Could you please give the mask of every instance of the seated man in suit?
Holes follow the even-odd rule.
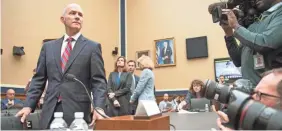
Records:
[[[2,100],[1,103],[1,109],[3,110],[8,109],[12,107],[21,107],[23,106],[23,102],[19,99],[15,98],[15,91],[13,89],[9,89],[8,91],[7,89],[6,95],[6,99]]]

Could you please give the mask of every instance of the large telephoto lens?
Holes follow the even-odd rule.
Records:
[[[215,81],[210,80],[206,80],[203,88],[204,92],[206,98],[211,100],[215,100],[223,104],[227,104],[229,103],[230,95],[231,91],[234,90],[238,90],[248,94],[251,94],[253,91],[254,86],[253,85],[249,80],[243,79],[239,79],[234,82],[234,87],[232,88],[228,86],[216,83]]]
[[[260,103],[253,100],[249,100],[244,106],[240,114],[240,119],[238,120],[239,124],[239,128],[237,129],[252,130],[282,130],[282,121],[281,123],[282,117],[282,112],[281,110],[277,110],[266,106]]]
[[[204,88],[206,98],[212,100],[216,100],[221,103],[228,104],[227,110],[226,112],[230,121],[224,126],[237,130],[282,130],[282,111],[267,107],[259,102],[253,100],[250,94],[253,88],[253,86],[251,82],[247,80],[242,79],[234,82],[235,87],[233,88],[219,84],[211,80],[206,80]]]
[[[205,96],[207,99],[219,101],[219,102],[224,104],[228,104],[228,100],[229,102],[231,88],[227,86],[221,85],[217,83],[216,82],[211,80],[207,80],[205,83],[205,86],[203,88],[205,91]]]

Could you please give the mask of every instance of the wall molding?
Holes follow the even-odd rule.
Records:
[[[179,89],[162,89],[156,90],[156,93],[155,91],[156,96],[162,96],[166,93],[170,95],[186,95],[188,91],[188,89],[181,89],[177,88]],[[16,93],[20,94],[24,94],[25,85],[19,85],[5,84],[1,84],[1,93],[7,93],[5,92],[9,89],[14,89]]]

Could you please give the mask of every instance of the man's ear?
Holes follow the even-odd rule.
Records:
[[[65,22],[65,18],[62,16],[61,15],[60,19],[63,24]]]

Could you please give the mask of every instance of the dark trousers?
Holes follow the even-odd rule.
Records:
[[[131,105],[131,112],[132,110],[131,115],[135,115],[137,109],[138,103],[138,101],[137,101]]]
[[[48,129],[50,129],[50,126],[52,122],[54,119],[54,113],[57,112],[63,112],[62,103],[63,102],[58,102],[56,106],[52,117],[48,125]]]

